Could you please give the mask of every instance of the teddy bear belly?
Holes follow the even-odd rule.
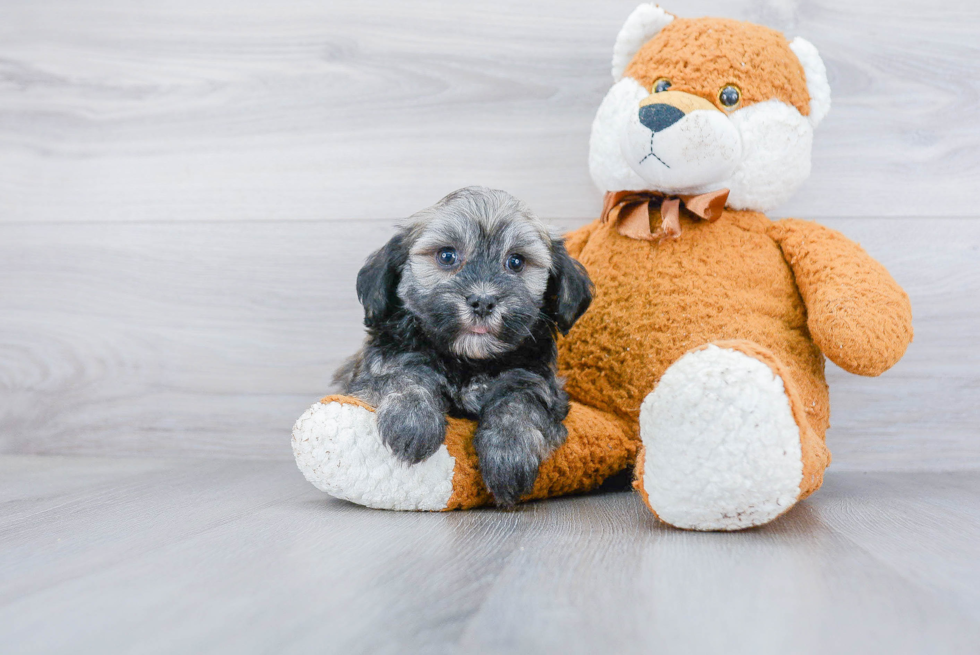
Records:
[[[763,233],[749,232],[721,221],[711,225],[687,225],[679,240],[657,244],[625,238],[608,229],[597,230],[579,257],[596,283],[596,297],[590,309],[560,345],[560,371],[567,379],[566,387],[571,397],[580,402],[630,416],[638,416],[640,406],[667,368],[689,350],[714,341],[745,339],[769,349],[789,370],[805,404],[812,427],[822,435],[828,425],[829,407],[823,356],[813,342],[806,327],[806,310],[791,272],[777,244]]]

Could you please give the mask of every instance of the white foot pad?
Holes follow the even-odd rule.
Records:
[[[703,530],[737,530],[769,522],[793,506],[799,497],[802,468],[800,436],[782,380],[764,363],[739,351],[710,346],[682,357],[666,371],[655,390],[642,403],[640,419],[641,435],[645,449],[643,484],[652,508],[663,521],[680,528]]]
[[[424,462],[412,465],[397,459],[383,443],[379,434],[374,413],[357,405],[330,402],[313,404],[297,421],[292,431],[292,445],[297,465],[308,481],[321,490],[335,497],[373,508],[399,510],[444,510],[453,492],[452,483],[455,460],[444,445]]]

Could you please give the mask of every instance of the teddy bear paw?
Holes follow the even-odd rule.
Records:
[[[395,510],[441,510],[446,508],[453,491],[454,459],[443,444],[432,456],[417,464],[409,464],[397,458],[382,441],[378,431],[375,413],[358,403],[331,400],[314,404],[297,420],[292,433],[292,446],[297,465],[308,481],[321,490],[335,497],[368,507]]]
[[[702,530],[737,530],[767,523],[790,509],[799,499],[803,468],[800,435],[782,379],[765,363],[740,351],[711,345],[683,356],[666,371],[654,391],[647,396],[641,407],[640,423],[644,452],[642,473],[637,483],[654,513],[665,522],[679,528]]]

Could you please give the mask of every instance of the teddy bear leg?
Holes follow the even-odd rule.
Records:
[[[398,460],[383,443],[378,432],[373,408],[355,398],[344,396],[328,396],[308,409],[294,425],[292,441],[294,454],[298,467],[313,485],[335,497],[373,508],[400,510],[426,510],[431,511],[472,508],[492,504],[493,500],[480,477],[478,458],[472,443],[476,423],[449,417],[444,445],[432,456],[419,464],[411,465]],[[639,444],[635,422],[572,402],[565,424],[569,433],[565,442],[542,463],[534,488],[523,500],[538,499],[591,490],[613,475],[633,465]]]
[[[656,517],[675,527],[698,530],[736,530],[769,523],[819,487],[830,456],[821,437],[810,426],[789,372],[771,352],[752,342],[741,341],[714,343],[687,353],[669,367],[641,406],[640,425],[642,447],[637,464],[635,485]]]

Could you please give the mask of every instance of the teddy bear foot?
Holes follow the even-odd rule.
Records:
[[[397,459],[382,441],[377,428],[376,415],[370,407],[354,398],[332,395],[310,407],[297,421],[292,431],[292,446],[297,465],[309,482],[332,496],[372,508],[396,510],[444,510],[453,492],[454,459],[444,445],[425,461],[412,465]]]
[[[664,522],[679,528],[698,530],[738,530],[767,523],[789,510],[800,499],[803,470],[801,434],[782,378],[767,364],[740,350],[711,345],[685,354],[667,370],[652,393],[643,401],[640,417],[641,435],[644,451],[637,466],[637,486],[652,511]]]

